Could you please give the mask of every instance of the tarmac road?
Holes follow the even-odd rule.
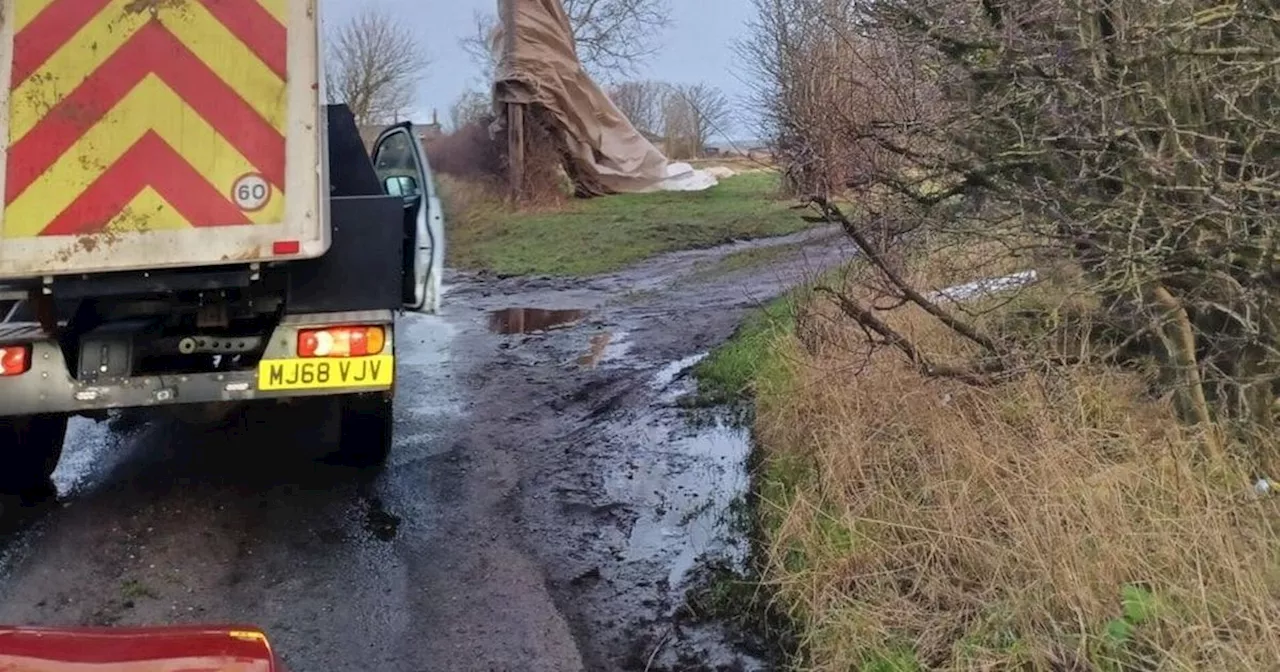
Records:
[[[107,424],[75,420],[58,474],[59,502],[35,514],[7,512],[0,550],[0,622],[43,625],[213,623],[249,623],[264,627],[294,672],[762,669],[764,665],[734,633],[716,624],[687,625],[673,618],[695,565],[712,555],[744,552],[724,519],[745,486],[745,438],[730,426],[689,430],[672,402],[689,384],[680,375],[701,354],[728,337],[746,311],[848,254],[832,231],[825,230],[782,239],[669,255],[616,275],[579,280],[501,279],[453,274],[443,316],[406,318],[399,334],[397,441],[390,461],[382,471],[362,472],[328,466],[315,459],[334,435],[328,406],[320,402],[291,407],[250,407],[208,426],[124,415]],[[770,268],[709,275],[717,259],[747,246],[805,243]],[[538,334],[496,333],[535,330],[544,321],[567,321]],[[501,311],[521,308],[560,309],[560,313]]]

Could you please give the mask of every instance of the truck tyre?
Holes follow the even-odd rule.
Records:
[[[66,415],[42,415],[34,416],[0,417],[0,494],[30,496],[47,493],[50,487],[50,478],[60,459],[67,429],[68,419]]]
[[[362,468],[374,467],[383,464],[389,455],[393,441],[393,392],[352,395],[342,398],[339,403],[341,410],[339,448],[335,457],[344,465]]]

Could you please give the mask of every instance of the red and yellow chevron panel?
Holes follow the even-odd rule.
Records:
[[[15,238],[279,223],[284,219],[287,104],[287,0],[15,0],[3,237]]]

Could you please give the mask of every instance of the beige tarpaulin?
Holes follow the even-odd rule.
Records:
[[[500,24],[493,38],[497,61],[494,95],[497,103],[537,104],[553,116],[578,170],[611,192],[635,192],[652,190],[669,177],[668,161],[665,156],[634,127],[586,72],[577,57],[569,19],[560,0],[499,0]]]

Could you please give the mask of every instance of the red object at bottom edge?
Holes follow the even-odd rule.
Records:
[[[237,626],[217,627],[201,627],[124,628],[72,628],[68,629],[0,627],[0,670],[7,672],[285,672],[277,662],[265,634],[258,628]]]

